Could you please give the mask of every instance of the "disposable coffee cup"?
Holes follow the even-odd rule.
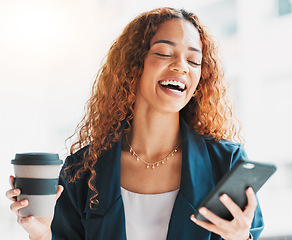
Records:
[[[14,166],[15,178],[15,188],[19,188],[21,192],[20,196],[18,196],[17,201],[27,199],[29,203],[27,207],[23,208],[19,211],[20,216],[24,216],[25,217],[29,216],[42,217],[53,216],[54,208],[55,204],[59,178],[58,179],[61,163],[62,165],[62,160],[60,160],[58,154],[48,153],[23,153],[19,154],[16,154],[15,157],[11,162]]]

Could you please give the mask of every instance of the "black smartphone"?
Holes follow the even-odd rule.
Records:
[[[223,204],[219,199],[220,196],[225,193],[243,210],[247,204],[247,199],[245,191],[248,187],[252,187],[255,193],[257,192],[276,170],[276,166],[272,164],[251,161],[239,160],[233,165],[230,171],[225,174],[224,176],[218,183],[213,190],[200,205],[198,209],[203,206],[207,208],[211,211],[218,216],[227,220],[232,220],[233,217],[227,208]],[[194,214],[197,219],[205,221],[209,221],[205,218],[197,211]]]

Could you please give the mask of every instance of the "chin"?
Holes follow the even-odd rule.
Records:
[[[183,108],[185,106],[170,106],[168,105],[167,107],[163,108],[160,107],[160,111],[161,113],[170,114],[179,114],[179,113]]]

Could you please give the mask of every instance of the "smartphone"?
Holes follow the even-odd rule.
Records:
[[[273,174],[276,170],[276,166],[272,164],[256,162],[252,161],[238,160],[233,166],[230,171],[225,174],[224,176],[218,183],[213,190],[200,205],[198,209],[203,206],[207,208],[211,211],[218,216],[227,220],[232,220],[233,217],[227,208],[223,204],[219,199],[220,196],[225,193],[243,210],[247,204],[247,199],[245,191],[248,187],[252,187],[255,193],[260,189],[263,185]],[[197,210],[194,214],[197,219],[209,222],[206,218],[204,218]]]

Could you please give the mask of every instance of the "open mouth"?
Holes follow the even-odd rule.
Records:
[[[186,85],[178,81],[170,80],[162,80],[164,81],[159,81],[159,83],[162,87],[175,91],[182,92],[186,90]]]

